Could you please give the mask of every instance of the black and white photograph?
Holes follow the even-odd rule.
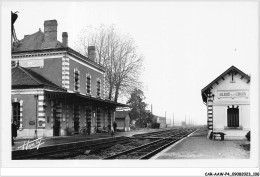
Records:
[[[132,1],[128,0],[118,1],[5,1],[1,2],[1,126],[1,156],[3,175],[34,175],[53,175],[56,167],[60,169],[58,175],[117,176],[259,176],[259,6],[259,1],[176,1],[172,0]],[[49,172],[43,168],[52,168]],[[18,168],[22,171],[13,170]]]

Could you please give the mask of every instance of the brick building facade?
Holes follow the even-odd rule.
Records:
[[[44,33],[40,30],[32,35],[25,35],[21,41],[19,46],[12,48],[12,62],[16,66],[12,68],[12,118],[19,122],[19,127],[18,136],[26,137],[39,136],[57,136],[66,135],[70,132],[78,133],[80,128],[87,125],[91,134],[104,127],[108,127],[114,119],[116,107],[123,107],[128,106],[123,104],[113,102],[105,99],[105,68],[95,62],[95,47],[91,45],[88,49],[89,56],[85,57],[68,46],[68,34],[65,32],[62,33],[62,42],[57,41],[57,29],[58,25],[56,20],[44,21]]]

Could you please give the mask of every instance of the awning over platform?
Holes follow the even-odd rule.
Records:
[[[110,100],[106,100],[99,98],[94,97],[86,95],[83,95],[79,93],[73,93],[62,91],[46,91],[45,89],[45,95],[46,99],[60,99],[73,100],[78,99],[80,101],[89,101],[93,102],[97,104],[107,105],[107,106],[124,107],[130,107],[129,105],[120,103],[114,102]]]

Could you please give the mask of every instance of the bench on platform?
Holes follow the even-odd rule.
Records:
[[[109,132],[109,129],[104,127],[103,128],[99,127],[98,128],[98,132],[102,133],[106,133]]]
[[[210,138],[212,141],[212,137],[215,141],[216,137],[221,137],[221,141],[224,140],[224,137],[226,134],[222,132],[211,132],[210,137]]]

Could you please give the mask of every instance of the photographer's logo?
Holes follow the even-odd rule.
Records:
[[[37,148],[37,150],[39,149],[40,145],[44,144],[44,142],[42,142],[42,137],[39,138],[32,141],[28,140],[29,141],[24,141],[23,145],[18,147],[18,150],[30,150],[36,148]]]

